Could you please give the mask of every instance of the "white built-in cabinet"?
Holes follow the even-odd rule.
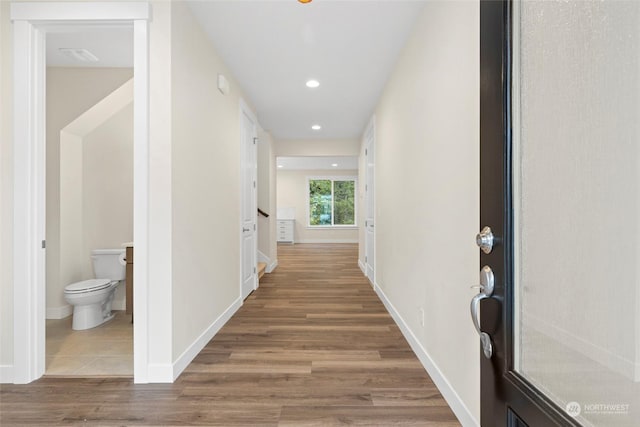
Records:
[[[294,243],[294,230],[295,220],[291,219],[277,219],[277,242],[285,242]]]

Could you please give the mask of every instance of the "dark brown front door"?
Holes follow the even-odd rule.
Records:
[[[494,290],[481,289],[486,295],[478,296],[479,332],[486,334],[481,351],[481,426],[640,426],[640,240],[638,220],[640,216],[640,36],[640,2],[540,1],[521,2],[481,0],[480,86],[481,90],[481,227],[491,227],[494,245],[480,256],[486,283],[488,275],[494,275]],[[491,243],[491,236],[485,232],[485,243]]]

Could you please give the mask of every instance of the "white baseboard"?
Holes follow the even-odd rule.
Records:
[[[361,260],[358,260],[358,265],[363,274],[366,276],[366,266],[364,264]]]
[[[265,271],[267,273],[271,273],[277,267],[278,263],[277,258],[276,260],[272,262],[270,258],[265,255],[265,254],[258,250],[258,262],[263,262],[267,264]]]
[[[328,240],[322,239],[304,239],[302,240],[296,240],[295,243],[298,244],[298,243],[303,244],[320,244],[325,243],[329,244],[334,243],[359,243],[359,239],[326,239]]]
[[[479,427],[479,422],[472,414],[444,375],[415,336],[401,316],[379,286],[375,284],[374,288],[379,297],[394,320],[399,327],[405,338],[440,392],[460,422],[465,427]]]
[[[167,363],[163,364],[157,363],[152,363],[147,366],[148,374],[147,383],[170,383],[174,382],[173,373],[173,365]]]
[[[14,381],[14,369],[13,365],[0,365],[0,383],[13,383]]]
[[[270,258],[265,255],[264,253],[259,250],[257,252],[257,261],[259,262],[263,262],[268,265],[271,263]]]
[[[227,322],[232,316],[242,305],[242,299],[238,298],[183,352],[174,363],[172,371],[173,371],[171,382],[175,381],[178,377],[191,362],[216,334]]]
[[[58,307],[46,307],[46,319],[62,319],[72,315],[73,311],[73,306],[69,305]]]

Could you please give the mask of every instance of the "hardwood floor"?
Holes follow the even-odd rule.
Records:
[[[28,385],[2,385],[0,393],[0,425],[102,425],[315,426],[350,425],[373,426],[456,426],[460,425],[357,266],[357,244],[330,245],[281,245],[278,249],[279,266],[274,273],[265,275],[261,280],[259,289],[249,296],[241,308],[197,357],[174,384],[135,385],[127,378],[45,378]]]

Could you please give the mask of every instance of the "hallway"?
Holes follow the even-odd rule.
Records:
[[[279,245],[278,252],[279,266],[273,273],[264,277],[258,290],[248,297],[243,306],[204,349],[174,384],[133,385],[129,378],[45,378],[28,385],[1,385],[0,424],[4,426],[33,424],[66,425],[77,423],[100,425],[258,425],[263,426],[348,425],[391,426],[399,425],[442,426],[459,426],[458,422],[357,266],[357,244],[307,245]]]

